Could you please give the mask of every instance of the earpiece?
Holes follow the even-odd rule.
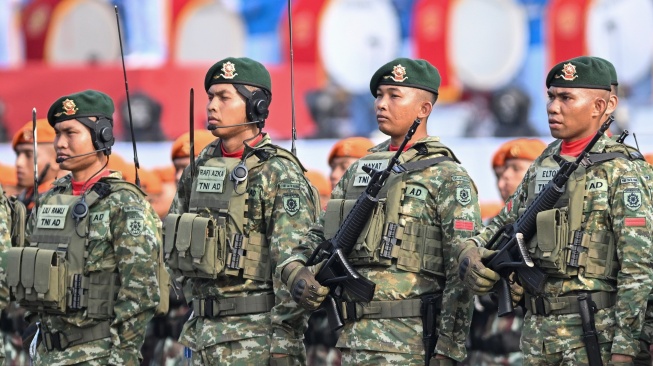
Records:
[[[112,147],[115,141],[113,130],[112,120],[104,116],[98,116],[95,122],[86,117],[81,117],[77,120],[89,128],[93,142],[93,145],[96,150],[104,151],[105,155],[110,155]]]
[[[251,95],[246,106],[246,111],[247,117],[249,121],[258,121],[262,124],[266,120],[269,114],[269,102],[268,98],[266,94],[263,90],[255,90]]]

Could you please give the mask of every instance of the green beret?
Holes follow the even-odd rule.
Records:
[[[52,104],[48,111],[47,118],[50,125],[54,127],[55,124],[62,121],[84,117],[98,117],[103,116],[113,121],[114,105],[112,100],[108,95],[98,91],[92,90],[86,90],[81,92],[76,93],[60,97]]]
[[[611,78],[610,73],[606,64],[592,57],[582,56],[570,60],[564,61],[554,66],[549,72],[546,79],[546,87],[578,88],[611,90]]]
[[[609,61],[605,59],[599,57],[593,56],[592,58],[604,63],[608,69],[608,70],[610,74],[611,81],[611,85],[618,86],[618,82],[617,73],[615,68],[613,64]]]
[[[377,89],[379,85],[395,85],[421,89],[437,94],[441,82],[441,78],[437,69],[427,61],[419,59],[415,60],[407,58],[398,58],[380,67],[374,74],[370,82],[370,90],[373,96],[377,96]]]
[[[249,85],[261,88],[271,94],[271,78],[269,72],[261,63],[245,57],[239,58],[230,57],[217,62],[209,69],[205,77],[204,85],[207,93],[211,85],[224,83],[233,84],[240,84]]]

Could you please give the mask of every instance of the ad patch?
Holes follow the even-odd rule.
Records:
[[[406,187],[405,194],[406,197],[410,197],[418,199],[423,201],[426,200],[427,194],[428,193],[426,188],[421,186],[412,184],[408,184]]]

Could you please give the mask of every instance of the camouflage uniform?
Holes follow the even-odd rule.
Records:
[[[552,310],[565,295],[570,299],[585,291],[592,292],[592,299],[597,299],[604,295],[609,299],[594,315],[604,365],[609,360],[610,354],[636,355],[639,350],[638,340],[643,324],[646,301],[653,285],[653,272],[650,266],[653,255],[650,235],[653,217],[649,189],[638,164],[624,158],[617,158],[586,167],[586,174],[576,171],[566,186],[586,181],[582,205],[582,215],[577,219],[581,224],[578,234],[583,231],[591,250],[581,256],[581,266],[575,275],[550,274],[540,295],[534,293],[533,289],[525,288],[527,295],[525,299],[528,307],[530,297],[535,305],[530,306],[524,320],[521,343],[525,364],[562,364],[567,365],[588,364],[587,355],[581,336],[582,332],[580,316],[577,312]],[[508,223],[514,222],[523,208],[532,201],[539,188],[548,182],[539,173],[548,169],[548,179],[552,179],[552,166],[543,164],[552,156],[560,153],[561,141],[557,140],[550,145],[528,170],[521,184],[500,213],[474,240],[480,245],[485,245],[498,229]],[[529,247],[536,265],[552,267],[537,254],[542,247],[535,237]],[[608,151],[610,146],[615,144],[603,135],[592,149],[592,153],[602,153]],[[601,278],[589,273],[603,270],[609,273]],[[552,232],[538,232],[539,239],[552,235]],[[604,250],[603,243],[614,243],[614,249]],[[548,314],[540,314],[537,302]],[[597,257],[605,256],[605,262],[597,262]],[[574,189],[567,188],[568,193],[574,197]],[[556,230],[565,230],[567,225],[563,224]]]
[[[10,211],[7,199],[0,185],[0,269],[6,268],[6,252],[12,246],[11,241],[11,231],[10,229],[12,224]],[[9,303],[9,291],[6,279],[6,273],[2,270],[0,273],[0,310],[6,311]],[[4,352],[0,352],[0,364],[4,364],[5,360],[5,356]],[[4,344],[6,341],[3,336],[1,340]]]
[[[268,159],[249,171],[246,186],[239,186],[237,192],[248,193],[245,213],[228,211],[230,215],[245,215],[244,236],[262,233],[269,246],[268,263],[262,264],[268,268],[271,279],[262,281],[243,278],[242,271],[238,276],[228,275],[223,271],[215,279],[199,278],[180,278],[180,273],[173,271],[173,277],[180,279],[184,285],[186,298],[196,306],[205,299],[221,300],[248,297],[247,302],[256,297],[275,295],[274,304],[271,310],[252,314],[209,316],[198,316],[196,311],[184,326],[180,339],[181,343],[193,350],[192,361],[194,365],[241,364],[264,365],[269,363],[271,354],[276,353],[289,355],[290,364],[305,364],[305,351],[302,338],[306,327],[306,313],[296,305],[275,271],[276,265],[290,256],[293,244],[301,238],[316,219],[319,211],[319,198],[315,195],[303,173],[302,167],[286,158],[278,157],[279,147],[273,145],[268,135],[264,134],[262,140],[253,147],[258,151],[265,151],[269,153]],[[189,203],[193,186],[188,166],[182,175],[169,214],[179,214],[191,212]],[[211,161],[222,156],[218,139],[201,152],[196,160],[197,171]],[[199,208],[200,215],[219,217],[211,209]],[[289,207],[287,198],[292,196],[299,207]],[[234,188],[234,184],[225,178],[225,190]],[[248,145],[242,155],[247,156],[254,150]],[[229,239],[235,234],[227,231],[225,235]]]
[[[40,321],[42,325],[39,341],[43,337],[45,328],[49,332],[74,332],[80,328],[92,327],[104,322],[110,322],[110,337],[79,344],[60,350],[47,351],[43,341],[39,342],[34,365],[140,365],[140,349],[143,343],[145,331],[159,301],[159,284],[156,276],[158,259],[161,242],[161,222],[145,198],[131,190],[121,189],[112,192],[89,207],[88,252],[84,267],[84,273],[112,272],[117,273],[121,284],[113,308],[113,315],[106,321],[89,318],[86,309],[74,311],[68,310],[65,316],[41,313],[26,315],[31,322]],[[72,194],[71,174],[55,181],[52,189],[39,198],[39,204],[43,205],[59,194]],[[122,181],[120,172],[113,172],[108,176],[98,181],[112,185]],[[36,216],[31,214],[27,229],[28,241],[36,225]]]
[[[396,246],[409,251],[411,244],[416,246],[415,259],[418,266],[407,270],[405,259],[394,259],[383,265],[377,262],[359,263],[355,257],[366,251],[378,258],[383,225],[376,225],[378,241],[365,243],[366,250],[355,250],[349,257],[351,263],[361,275],[377,284],[372,304],[401,300],[414,301],[427,294],[442,294],[442,309],[437,319],[438,341],[434,351],[461,362],[466,354],[464,345],[470,322],[472,294],[460,283],[457,273],[457,261],[451,254],[451,243],[461,239],[471,237],[481,225],[480,210],[478,206],[476,188],[465,169],[454,161],[453,153],[434,137],[426,137],[417,141],[407,150],[400,155],[400,163],[408,163],[447,155],[453,159],[398,175],[392,175],[383,190],[392,190],[394,185],[401,187],[401,198],[396,207],[392,203],[381,200],[384,210],[398,210],[399,223],[404,229],[404,239]],[[422,320],[419,313],[408,317],[391,317],[376,319],[365,317],[357,321],[347,321],[336,346],[342,350],[342,364],[370,365],[383,364],[423,365],[425,354],[422,338]],[[359,166],[366,163],[360,159],[350,167],[332,192],[330,203],[345,199],[356,199],[349,190],[355,180],[360,179],[364,174]],[[336,213],[328,208],[320,226],[313,228],[302,245],[308,247],[318,244],[325,240],[325,233],[329,220],[338,220],[327,215]],[[387,158],[390,144],[389,140],[371,149],[372,154],[364,158],[379,161],[379,154]],[[427,263],[434,256],[439,257],[437,269],[424,270],[419,263]],[[410,244],[408,235],[424,235],[423,242]],[[435,243],[439,239],[442,246],[432,251],[427,245]],[[434,237],[425,233],[432,230],[439,232]],[[298,254],[293,260],[307,261]]]

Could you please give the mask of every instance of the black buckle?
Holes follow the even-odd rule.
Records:
[[[204,312],[203,311],[203,316],[206,317],[214,317],[214,302],[215,298],[213,297],[207,297],[209,298],[202,299]]]
[[[69,346],[69,342],[65,339],[65,335],[59,332],[45,332],[44,335],[44,341],[45,348],[49,351],[57,350],[59,351],[63,351]]]
[[[549,315],[549,311],[547,309],[546,302],[545,304],[546,299],[542,297],[538,296],[539,297],[535,297],[534,302],[536,313],[536,315]]]

